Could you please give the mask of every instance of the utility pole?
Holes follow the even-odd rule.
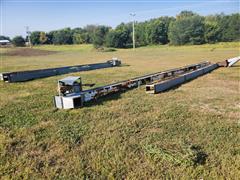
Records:
[[[133,49],[134,51],[135,49],[135,23],[134,16],[137,14],[133,13],[130,13],[130,15],[131,15],[133,19],[132,26],[133,31],[132,35]]]
[[[31,48],[32,46],[30,37],[31,33],[29,30],[29,26],[25,26],[26,30],[26,33],[28,38],[26,39],[28,39],[28,43]]]

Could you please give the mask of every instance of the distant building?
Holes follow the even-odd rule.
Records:
[[[25,44],[26,46],[30,46],[30,43],[26,41]]]
[[[10,46],[11,44],[12,43],[8,40],[0,40],[0,46]]]

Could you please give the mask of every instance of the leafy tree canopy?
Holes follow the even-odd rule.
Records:
[[[13,45],[18,47],[22,47],[25,46],[25,39],[21,36],[17,36],[13,38],[12,41]]]

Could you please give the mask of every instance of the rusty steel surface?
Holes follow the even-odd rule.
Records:
[[[62,109],[67,109],[80,107],[85,104],[84,103],[113,93],[120,92],[138,87],[141,85],[145,84],[150,83],[157,80],[170,78],[179,75],[183,74],[190,71],[193,71],[200,68],[208,66],[210,64],[207,60],[203,62],[186,66],[183,67],[160,72],[149,74],[142,76],[111,84],[86,90],[84,90],[79,93],[71,93],[67,94],[64,96],[55,96],[54,99],[55,103],[55,107]],[[74,102],[79,102],[77,101],[81,101],[81,103],[75,103],[74,105]]]

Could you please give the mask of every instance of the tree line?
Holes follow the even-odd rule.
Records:
[[[135,22],[135,32],[136,46],[140,46],[162,44],[182,45],[187,44],[198,44],[235,41],[240,40],[240,14],[236,13],[230,15],[220,14],[205,16],[201,16],[191,11],[183,11],[175,17],[170,17],[166,16],[153,19],[143,22]],[[105,46],[107,47],[122,48],[132,47],[132,22],[128,23],[121,23],[114,29],[108,26],[100,25],[88,25],[83,28],[66,28],[46,33],[41,31],[36,31],[32,32],[30,37],[32,45],[47,44],[54,44],[58,45],[65,44],[92,44],[97,48]],[[12,39],[13,42],[19,40],[19,36]]]

